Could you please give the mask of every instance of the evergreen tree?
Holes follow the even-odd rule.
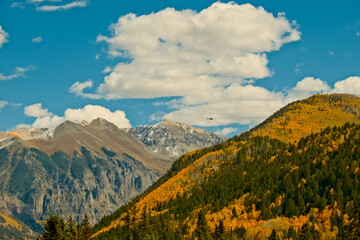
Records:
[[[246,234],[246,230],[244,226],[242,226],[240,227],[235,229],[234,232],[236,236],[236,239],[244,239]]]
[[[354,208],[350,214],[351,219],[349,223],[345,228],[344,233],[344,239],[355,240],[355,239],[359,239],[360,235],[360,206],[359,206],[354,207]]]
[[[236,210],[235,207],[233,207],[232,212],[232,219],[237,218],[238,218],[238,215]]]
[[[271,234],[268,238],[268,240],[280,240],[279,236],[277,234],[275,229],[273,229]]]
[[[85,214],[82,225],[83,239],[85,240],[89,240],[91,239],[92,231],[92,227],[89,221],[88,216],[86,213]]]
[[[213,236],[214,239],[217,240],[225,240],[226,238],[226,234],[224,225],[223,220],[220,220],[219,225],[216,225],[215,230]]]
[[[125,221],[124,230],[125,238],[126,240],[130,240],[131,238],[131,221],[130,214],[128,211],[125,216],[124,223]]]
[[[42,236],[39,236],[38,239],[41,240],[65,240],[65,225],[63,219],[62,219],[57,215],[50,215],[49,219],[46,222],[44,226],[44,230]]]
[[[286,237],[286,238],[290,239],[290,238],[294,240],[298,239],[298,235],[294,228],[292,227],[290,227],[287,232]]]
[[[197,226],[195,230],[195,236],[200,240],[205,240],[210,239],[209,228],[209,227],[207,224],[206,217],[205,219],[205,214],[203,209],[201,209],[198,215],[197,224]]]
[[[147,235],[148,237],[151,233],[149,218],[149,215],[148,210],[146,205],[143,209],[142,215],[141,216],[140,223],[139,227],[141,231],[141,234],[146,237]]]
[[[73,220],[72,216],[70,215],[66,225],[67,225],[67,237],[68,239],[73,240],[77,239],[76,236],[76,227]]]
[[[83,237],[83,229],[82,225],[78,222],[76,225],[76,238],[77,240],[81,240],[85,239]]]

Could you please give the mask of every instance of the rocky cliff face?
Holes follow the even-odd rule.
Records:
[[[169,156],[172,160],[178,158],[185,153],[196,149],[208,147],[221,143],[227,139],[202,129],[196,128],[181,123],[164,120],[155,125],[128,129],[127,132],[143,142],[151,151]]]
[[[73,215],[77,219],[81,219],[87,212],[93,223],[106,214],[111,212],[144,191],[149,186],[161,175],[146,167],[132,156],[125,153],[119,154],[105,148],[100,153],[83,147],[71,157],[62,152],[56,152],[50,156],[35,148],[20,148],[16,144],[16,139],[12,144],[0,150],[0,189],[9,193],[18,199],[32,211],[31,215],[34,221],[45,219],[52,213],[58,213],[63,216]]]

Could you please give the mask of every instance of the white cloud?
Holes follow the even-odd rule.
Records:
[[[264,88],[251,85],[242,86],[238,84],[233,84],[226,88],[211,92],[199,91],[199,97],[183,97],[178,103],[175,110],[163,116],[163,118],[175,121],[183,122],[191,125],[206,126],[213,126],[226,125],[234,123],[245,124],[249,124],[253,125],[263,120],[284,105],[284,100],[285,96],[281,93],[271,92]],[[210,122],[208,118],[214,118]]]
[[[32,117],[38,117],[36,118],[43,117],[52,116],[53,114],[49,112],[48,113],[48,109],[43,109],[42,104],[40,103],[35,103],[37,104],[30,105],[25,107],[24,110],[25,115]]]
[[[118,110],[113,112],[106,108],[101,106],[95,105],[87,105],[83,108],[73,109],[69,108],[64,112],[64,116],[59,116],[55,115],[42,107],[42,103],[37,103],[24,108],[25,113],[27,116],[36,117],[36,119],[32,125],[31,123],[31,128],[48,128],[55,127],[67,120],[74,121],[80,121],[84,120],[90,122],[94,119],[99,118],[99,117],[105,119],[114,124],[120,128],[130,128],[131,126],[130,121],[126,117],[125,112]],[[17,126],[19,127],[24,126],[24,123]]]
[[[55,11],[68,10],[76,7],[80,7],[82,8],[87,6],[87,1],[73,1],[73,2],[63,5],[47,5],[37,6],[36,9],[38,11],[52,12]],[[45,1],[40,1],[43,2]]]
[[[326,82],[321,80],[322,79],[316,79],[312,77],[307,77],[302,80],[298,82],[297,83],[295,87],[290,90],[287,97],[289,101],[306,98],[316,93],[324,93],[329,92],[330,88],[330,87]]]
[[[102,97],[96,94],[88,93],[83,93],[84,89],[88,88],[92,88],[93,84],[93,82],[92,80],[88,80],[88,81],[80,83],[81,82],[76,82],[70,87],[69,91],[70,93],[74,93],[77,96],[79,96],[94,99],[98,99]]]
[[[97,54],[96,53],[95,60],[97,60],[101,57],[99,56],[101,55]]]
[[[11,4],[11,8],[16,8],[25,9],[25,7],[23,3],[21,2],[15,2]]]
[[[0,100],[0,111],[9,103],[7,101]]]
[[[11,75],[7,75],[7,76],[2,73],[0,73],[0,81],[3,80],[10,80],[12,79],[21,77],[22,78],[26,78],[25,72],[26,73],[28,71],[33,70],[36,68],[30,64],[29,66],[25,68],[21,67],[16,67],[14,73]]]
[[[95,105],[88,105],[81,109],[68,109],[65,111],[65,115],[64,115],[67,120],[76,121],[85,120],[89,122],[94,119],[98,118],[99,117],[103,118],[113,123],[120,128],[130,128],[131,126],[130,122],[129,121],[126,117],[126,116],[125,112],[118,110],[114,112],[112,112],[108,109],[101,106]]]
[[[218,2],[198,13],[190,10],[178,11],[171,8],[147,15],[138,16],[131,14],[120,17],[117,23],[110,25],[111,36],[98,35],[97,42],[107,42],[109,56],[127,58],[128,62],[121,62],[111,70],[97,90],[95,95],[108,99],[137,98],[180,97],[175,100],[167,102],[156,102],[156,106],[168,106],[170,113],[155,112],[149,120],[167,119],[200,126],[222,126],[235,123],[255,125],[291,101],[302,99],[317,93],[346,92],[360,94],[360,77],[353,77],[337,82],[332,89],[325,81],[311,77],[304,78],[291,89],[277,92],[256,85],[255,80],[270,76],[274,73],[268,68],[267,52],[278,51],[283,45],[300,39],[300,34],[295,23],[289,22],[282,13],[274,16],[260,7],[256,8],[250,4],[238,5],[234,3],[222,3]],[[86,82],[82,83],[77,82],[75,94],[87,97],[83,90],[93,86]],[[295,70],[297,74],[305,67],[305,63],[298,63]],[[214,118],[210,122],[207,118]]]
[[[131,14],[120,17],[117,23],[110,25],[112,34],[110,37],[99,35],[96,41],[108,43],[108,51],[111,56],[126,58],[132,61],[118,63],[104,79],[104,83],[99,86],[96,94],[108,99],[137,98],[180,97],[180,99],[167,103],[172,112],[166,114],[159,112],[151,116],[151,120],[165,118],[190,124],[204,126],[215,126],[233,123],[252,124],[259,122],[271,114],[284,104],[284,97],[282,93],[271,92],[264,88],[251,85],[255,80],[270,76],[274,73],[268,68],[267,52],[278,51],[284,44],[300,40],[300,35],[295,22],[289,22],[283,14],[274,15],[266,11],[261,7],[257,8],[249,4],[239,5],[233,2],[225,4],[218,2],[198,13],[191,10],[177,11],[171,8],[147,15],[138,16]],[[81,86],[89,87],[88,83],[83,85],[77,82],[75,94],[83,96]],[[213,117],[214,121],[208,121],[207,117]]]
[[[277,92],[272,92],[262,87],[251,85],[242,86],[234,83],[225,89],[210,93],[199,91],[199,97],[188,96],[181,99],[165,103],[161,102],[156,103],[156,105],[168,105],[171,112],[164,114],[158,113],[153,116],[154,120],[165,119],[182,122],[193,125],[204,126],[220,126],[234,123],[255,125],[261,122],[276,111],[290,102],[306,98],[314,94],[325,93],[346,93],[360,95],[360,77],[352,77],[336,82],[332,89],[324,80],[307,77],[297,83],[296,86],[287,91]],[[210,122],[208,118],[214,118]]]
[[[267,67],[268,61],[266,53],[279,50],[282,45],[300,39],[300,34],[295,24],[291,23],[281,14],[275,17],[261,7],[257,8],[249,4],[239,5],[235,3],[222,3],[218,2],[198,13],[190,10],[179,11],[169,8],[152,14],[139,16],[131,14],[120,17],[117,23],[110,26],[112,34],[110,37],[99,35],[96,41],[100,42],[105,41],[109,47],[109,54],[113,56],[119,56],[132,59],[131,63],[119,63],[97,89],[98,93],[109,99],[114,98],[152,98],[168,96],[196,96],[199,90],[206,91],[211,91],[216,88],[222,88],[233,83],[241,83],[246,79],[257,79],[269,76],[273,73]]]
[[[238,130],[237,128],[227,127],[229,128],[224,128],[221,130],[215,132],[215,134],[222,135],[220,136],[225,136],[231,133],[238,131]]]
[[[3,30],[2,26],[0,24],[0,49],[3,45],[3,44],[7,43],[9,40],[9,34]]]
[[[112,71],[112,68],[108,66],[101,72],[105,74],[106,74]]]
[[[341,81],[339,81],[334,84],[334,88],[332,91],[332,92],[341,93],[347,93],[351,94],[360,95],[360,77],[356,76],[353,76]]]
[[[34,37],[32,40],[33,43],[39,43],[43,41],[43,39],[40,35],[39,37]]]

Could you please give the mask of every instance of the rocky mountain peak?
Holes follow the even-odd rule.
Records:
[[[99,118],[92,120],[88,125],[91,127],[100,128],[104,128],[111,131],[112,130],[118,129],[118,127],[114,124],[103,118]]]
[[[128,129],[127,132],[142,141],[150,150],[161,154],[168,155],[172,158],[175,159],[187,152],[200,148],[208,147],[222,142],[227,139],[205,130],[192,127],[188,125],[165,119],[154,125]]]

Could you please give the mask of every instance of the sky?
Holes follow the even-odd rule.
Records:
[[[0,131],[10,131],[20,127],[37,128],[54,127],[66,120],[79,121],[102,117],[123,128],[151,125],[165,118],[203,128],[228,137],[238,134],[258,124],[280,108],[293,101],[305,98],[317,93],[348,93],[360,95],[360,2],[355,0],[341,1],[278,0],[220,1],[199,0],[195,1],[153,0],[123,1],[115,0],[0,0]]]

